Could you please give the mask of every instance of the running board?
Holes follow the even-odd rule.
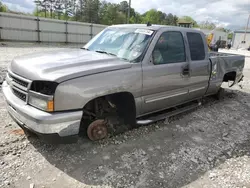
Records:
[[[140,125],[145,125],[156,122],[157,121],[163,120],[172,116],[188,111],[193,109],[196,108],[201,105],[201,102],[199,101],[196,102],[198,103],[193,104],[183,107],[175,108],[175,110],[165,113],[158,114],[160,113],[157,114],[159,115],[151,115],[151,116],[144,119],[141,119],[137,120],[137,124]]]

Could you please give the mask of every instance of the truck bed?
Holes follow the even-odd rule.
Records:
[[[207,94],[212,93],[217,90],[218,86],[219,88],[221,84],[223,82],[233,81],[233,84],[237,83],[242,79],[243,75],[243,71],[245,59],[245,56],[232,54],[224,53],[213,52],[209,52],[210,66],[211,73],[210,77],[209,88],[207,92]]]
[[[212,69],[216,63],[217,69],[217,75],[218,73],[222,80],[223,78],[223,76],[227,73],[231,72],[235,72],[237,78],[238,74],[242,73],[244,67],[244,63],[245,57],[246,56],[233,54],[223,53],[213,52],[209,52],[209,58],[212,63]]]
[[[235,56],[243,56],[241,55],[228,53],[216,52],[211,52],[213,51],[209,52],[209,57],[214,57],[214,56],[218,57],[218,56],[222,57]]]

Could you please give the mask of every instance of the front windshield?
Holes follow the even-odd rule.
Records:
[[[152,30],[129,28],[130,29],[124,28],[108,28],[103,31],[95,37],[87,44],[83,47],[86,49],[91,51],[95,51],[101,53],[105,53],[116,56],[119,58],[127,60],[133,62],[139,62],[141,59],[143,53],[153,34]]]

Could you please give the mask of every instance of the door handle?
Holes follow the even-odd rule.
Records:
[[[182,71],[182,75],[185,76],[189,76],[189,71],[190,73],[189,68],[190,67],[186,66],[184,67],[183,67]]]

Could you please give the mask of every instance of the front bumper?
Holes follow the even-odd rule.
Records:
[[[2,85],[2,89],[7,105],[7,109],[12,118],[23,128],[27,129],[37,134],[52,135],[56,134],[60,137],[66,137],[76,135],[79,133],[80,124],[82,116],[82,110],[71,112],[58,112],[50,113],[42,111],[31,106],[27,104],[23,101],[16,97],[11,90],[10,86],[5,81]]]

